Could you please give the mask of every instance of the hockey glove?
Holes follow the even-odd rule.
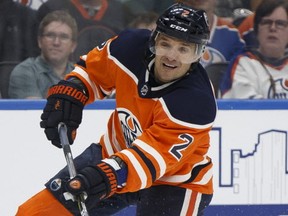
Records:
[[[117,176],[116,172],[113,167],[106,163],[102,162],[96,166],[90,166],[86,167],[79,172],[75,177],[71,179],[66,183],[66,187],[67,191],[74,195],[79,195],[85,191],[89,197],[93,197],[93,199],[99,201],[110,196],[114,194],[117,188]]]
[[[61,122],[65,123],[67,127],[67,134],[70,145],[71,143],[72,145],[76,136],[76,131],[80,124],[82,120],[82,114],[84,106],[88,99],[88,95],[82,86],[72,82],[62,80],[56,85],[52,86],[49,90],[46,105],[41,116],[42,121],[40,123],[41,128],[44,128],[46,136],[52,143],[54,145],[62,149],[58,132],[58,124]]]

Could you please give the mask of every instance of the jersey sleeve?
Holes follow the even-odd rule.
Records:
[[[131,30],[129,29],[122,32],[118,35],[108,40],[92,50],[86,55],[81,56],[81,60],[76,65],[75,69],[66,77],[75,76],[79,78],[86,86],[89,92],[89,99],[88,104],[98,99],[102,99],[106,96],[112,95],[117,85],[119,91],[119,85],[122,85],[122,74],[124,73],[129,74],[137,79],[136,77],[143,73],[143,67],[145,70],[145,66],[142,61],[145,61],[145,55],[151,31],[144,29],[139,29]]]
[[[110,55],[109,47],[111,43],[117,36],[105,42],[100,46],[96,47],[87,54],[80,57],[80,61],[76,64],[74,69],[71,73],[66,76],[66,80],[67,79],[72,76],[74,76],[78,78],[84,83],[88,90],[89,94],[89,99],[88,103],[91,103],[98,99],[102,99],[106,96],[111,95],[115,87],[115,83],[117,71],[117,68],[114,63],[113,59]]]

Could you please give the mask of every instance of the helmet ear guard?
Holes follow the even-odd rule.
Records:
[[[198,46],[197,46],[199,50],[196,51],[196,54],[202,56],[204,54],[206,47],[206,45],[202,44],[198,44]],[[199,48],[200,46],[200,50]]]

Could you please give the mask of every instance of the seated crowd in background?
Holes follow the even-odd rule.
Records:
[[[288,43],[288,0],[263,0],[262,2],[256,10],[254,20],[254,29],[257,40],[260,45],[256,48],[248,49],[239,55],[232,61],[231,61],[221,87],[221,91],[223,98],[252,99],[288,99],[288,56],[286,50]]]
[[[128,27],[131,28],[148,29],[152,31],[156,28],[156,22],[158,18],[158,14],[156,12],[152,11],[147,11],[149,12],[142,12],[133,20],[129,23]]]
[[[251,40],[246,38],[253,38],[254,33],[253,26],[255,8],[260,4],[262,0],[209,0],[205,1],[189,0],[79,0],[48,0],[41,4],[34,10],[30,8],[12,0],[3,0],[0,4],[11,4],[8,8],[26,11],[25,19],[15,16],[19,20],[13,29],[20,29],[26,37],[3,37],[1,33],[3,21],[0,22],[0,46],[6,45],[6,49],[1,49],[2,54],[0,61],[0,98],[12,98],[45,98],[45,95],[39,94],[15,94],[22,88],[26,85],[16,86],[15,77],[16,73],[19,80],[22,75],[24,80],[31,75],[29,71],[35,71],[35,67],[28,70],[29,66],[29,60],[31,65],[35,64],[36,60],[43,59],[43,48],[39,49],[41,37],[37,37],[37,28],[44,17],[52,11],[61,10],[65,10],[71,14],[76,21],[78,28],[77,39],[73,51],[69,56],[69,64],[64,60],[65,64],[70,65],[78,61],[80,55],[86,54],[90,50],[110,38],[116,35],[126,28],[146,28],[152,30],[155,25],[155,21],[160,13],[169,6],[176,2],[182,2],[191,6],[197,9],[202,9],[206,11],[208,20],[210,25],[211,37],[201,61],[202,65],[207,68],[207,72],[210,70],[209,65],[213,65],[219,63],[227,64],[231,61],[248,46],[251,47],[257,47],[258,43],[255,37]],[[8,95],[9,76],[14,66],[24,60],[14,71],[10,81],[11,85],[9,89],[12,95]],[[9,61],[13,62],[9,69],[4,69],[5,73],[1,70],[1,63]],[[6,18],[2,20],[13,19],[9,15],[10,9],[5,11],[9,13],[1,13],[0,16]],[[11,42],[14,49],[7,51],[7,39],[16,43]],[[3,52],[15,52],[15,54],[10,54],[9,58],[5,60]],[[46,83],[56,84],[59,78],[50,79]],[[22,2],[27,5],[27,0]],[[5,79],[1,78],[6,73]],[[22,27],[18,27],[20,22]],[[43,86],[42,93],[45,92]],[[242,7],[247,10],[241,10]],[[17,30],[14,34],[17,36]],[[38,56],[37,58],[28,58]],[[34,80],[38,79],[34,76]],[[12,4],[17,5],[12,7]],[[23,29],[23,26],[28,27]]]
[[[39,23],[43,18],[46,15],[50,12],[57,10],[65,10],[69,12],[76,21],[78,26],[78,35],[77,46],[75,50],[72,54],[71,59],[74,63],[79,60],[79,56],[85,54],[90,50],[104,41],[114,36],[120,32],[126,26],[128,21],[125,15],[125,12],[123,4],[116,0],[60,0],[48,0],[39,7],[37,13]]]
[[[242,19],[242,22],[239,23],[238,28],[241,36],[245,42],[247,48],[254,48],[258,47],[258,42],[256,36],[254,32],[254,19],[255,11],[262,1],[263,0],[255,0],[251,2],[255,2],[251,5],[251,11],[252,12]]]
[[[36,57],[32,57],[28,58],[16,66],[11,73],[9,85],[9,97],[17,99],[42,99],[46,97],[49,87],[57,83],[64,78],[64,76],[73,70],[73,64],[69,61],[69,57],[75,49],[77,45],[77,33],[78,31],[76,22],[74,18],[72,18],[70,14],[62,10],[58,11],[54,11],[46,15],[39,25],[38,36],[38,44],[42,54]]]
[[[11,70],[20,62],[24,60],[29,57],[35,56],[39,54],[39,50],[37,46],[37,37],[36,12],[30,8],[22,5],[12,0],[1,0],[0,3],[0,98],[8,98],[8,90],[9,78]]]

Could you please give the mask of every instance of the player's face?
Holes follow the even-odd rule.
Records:
[[[197,61],[201,57],[195,53],[197,53],[197,45],[192,43],[187,43],[183,41],[170,37],[160,33],[156,38],[155,45],[155,77],[157,81],[161,83],[165,83],[170,82],[179,78],[186,74],[190,67],[193,62]]]
[[[70,55],[74,50],[76,46],[76,42],[72,40],[72,31],[70,27],[64,23],[60,22],[53,21],[44,28],[44,32],[43,33],[38,39],[38,44],[41,50],[41,55],[49,62],[53,64],[62,63],[67,61]]]
[[[268,57],[280,58],[284,55],[286,46],[287,46],[288,42],[288,16],[285,9],[282,7],[278,7],[268,16],[263,17],[258,26],[258,33],[257,35],[259,43],[259,48],[261,53]]]

